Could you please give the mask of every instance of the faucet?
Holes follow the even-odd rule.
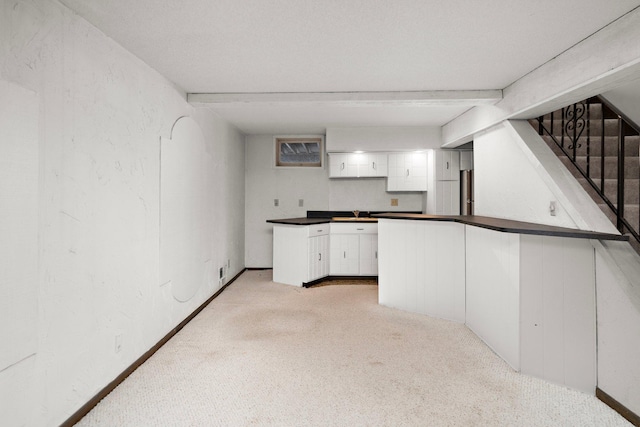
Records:
[[[359,210],[356,210],[352,211],[355,217],[356,218],[360,217],[359,216],[360,211]]]

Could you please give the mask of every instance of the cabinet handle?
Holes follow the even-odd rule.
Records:
[[[319,253],[319,261],[323,260],[321,258],[321,253]]]
[[[409,169],[407,169],[406,177],[407,176],[409,176],[410,172],[409,174]]]
[[[446,164],[446,168],[448,171],[449,167],[449,163],[447,160]]]
[[[341,165],[341,170],[344,170],[344,162],[342,162]]]
[[[375,254],[375,259],[378,259],[378,252],[376,249]]]
[[[324,232],[322,231],[324,230],[321,229],[317,230],[317,232]]]
[[[344,251],[343,254],[343,258],[346,258],[346,251]]]
[[[372,167],[375,171],[376,168],[376,166],[375,162],[372,162]]]
[[[357,228],[357,231],[364,231],[364,228]]]

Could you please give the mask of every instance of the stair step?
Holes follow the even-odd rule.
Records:
[[[601,180],[602,159],[597,157],[590,157],[588,162],[587,156],[577,156],[575,162],[586,174],[588,172],[590,177],[595,180]],[[640,158],[629,158],[627,157],[624,164],[625,168],[625,179],[636,179],[640,178]],[[604,179],[617,179],[618,175],[618,162],[616,157],[604,157]],[[563,155],[559,155],[560,160],[567,166],[572,162],[567,156],[562,154]],[[554,150],[555,154],[559,154]]]
[[[625,179],[636,179],[640,178],[640,158],[636,157],[633,158],[625,157],[624,168]],[[615,157],[604,157],[604,179],[617,179],[618,175],[618,159]],[[593,179],[600,179],[602,168],[601,158],[589,158],[589,176]],[[586,171],[587,167],[587,156],[581,156],[576,158],[576,164],[577,164]]]

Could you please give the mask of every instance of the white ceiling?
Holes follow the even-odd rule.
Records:
[[[372,102],[349,105],[331,101],[318,102],[313,93],[338,92],[399,92],[492,90],[502,89],[639,5],[640,0],[483,0],[242,0],[60,0],[188,93],[302,93],[295,102],[241,102],[217,102],[208,106],[247,133],[321,132],[328,126],[368,126],[443,125],[474,105],[473,101],[438,104],[437,100],[422,104]]]

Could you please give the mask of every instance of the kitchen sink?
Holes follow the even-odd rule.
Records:
[[[366,222],[377,222],[379,218],[365,217],[331,217],[332,221],[347,221]]]

